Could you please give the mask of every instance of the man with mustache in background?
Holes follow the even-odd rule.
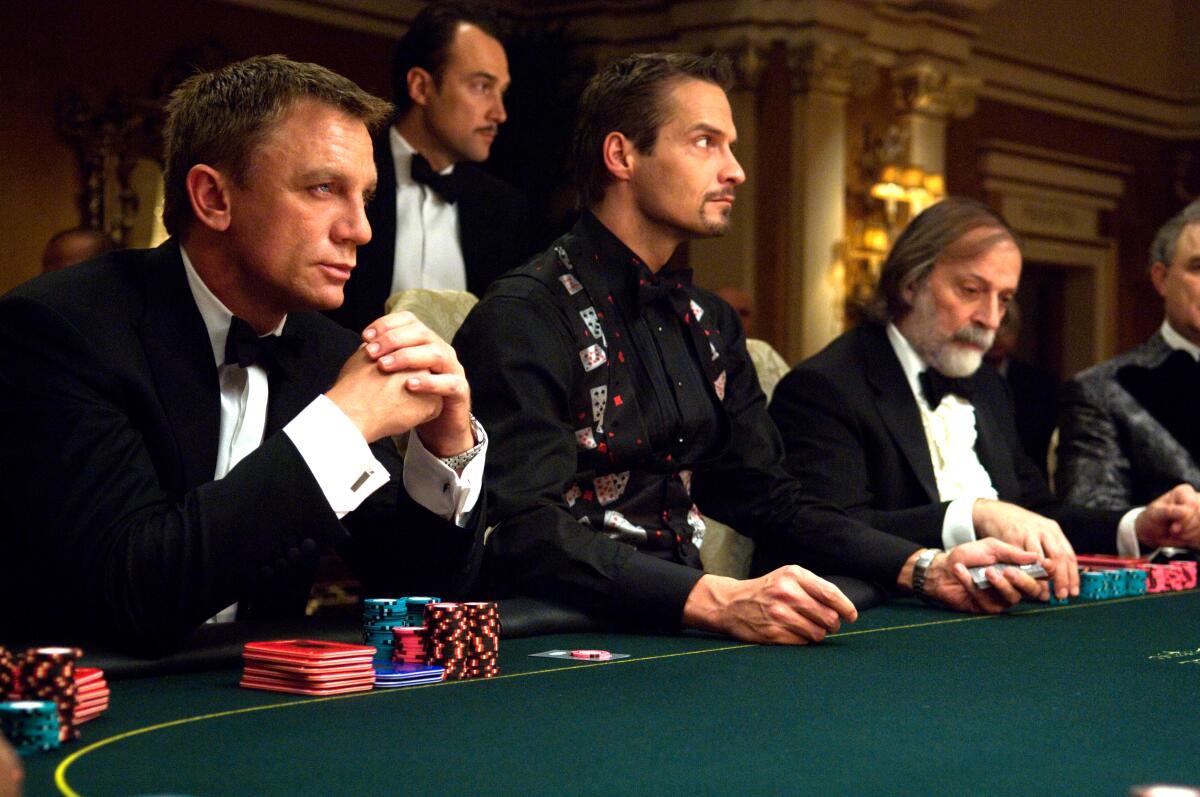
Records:
[[[1048,558],[1058,598],[1077,594],[1079,578],[1073,545],[1088,553],[1130,552],[1133,539],[1155,539],[1200,524],[1195,498],[1170,491],[1145,507],[1126,512],[1092,510],[1057,503],[1017,437],[1011,395],[997,371],[981,364],[1018,286],[1022,261],[1017,237],[1002,219],[977,201],[951,197],[918,215],[901,234],[885,262],[872,311],[875,320],[845,333],[814,357],[799,365],[778,385],[769,410],[786,442],[788,467],[815,496],[836,505],[863,522],[921,544],[931,562],[962,544],[980,538],[996,538]]]
[[[1046,588],[1019,571],[989,569],[997,589],[976,589],[963,566],[1037,562],[1037,556],[991,539],[965,545],[913,577],[920,545],[863,525],[805,495],[800,484],[784,472],[782,443],[768,417],[736,311],[713,294],[690,284],[691,272],[667,264],[681,243],[727,231],[737,188],[747,178],[732,150],[737,137],[726,92],[730,74],[726,59],[685,54],[643,54],[612,63],[592,78],[582,97],[572,151],[583,215],[573,230],[527,264],[497,280],[454,338],[476,398],[475,410],[496,441],[488,460],[489,501],[495,501],[487,555],[500,589],[563,601],[610,621],[658,629],[698,628],[754,642],[798,644],[819,640],[858,613],[839,587],[811,571],[853,576],[904,591],[915,590],[958,609],[998,611],[1026,595],[1045,596]],[[699,553],[706,529],[701,512],[753,537],[758,545],[780,555],[781,565],[757,578],[739,579],[702,572]]]
[[[358,267],[345,289],[345,303],[327,314],[356,332],[383,313],[385,301],[395,292],[415,288],[466,290],[480,296],[493,279],[530,256],[528,206],[521,192],[475,165],[487,160],[499,129],[507,118],[503,96],[510,84],[508,62],[501,38],[501,20],[486,8],[458,2],[436,2],[425,7],[396,46],[393,65],[393,92],[398,114],[393,124],[372,142],[379,182],[376,197],[366,209],[374,237],[358,251]]]

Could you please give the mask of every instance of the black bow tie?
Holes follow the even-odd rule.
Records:
[[[282,366],[288,353],[295,353],[300,340],[292,335],[271,335],[260,337],[248,323],[242,319],[234,316],[227,337],[225,351],[225,365],[235,364],[245,368],[254,365],[260,365],[269,372]]]
[[[935,410],[946,395],[954,394],[970,401],[972,392],[971,384],[969,378],[953,378],[947,377],[935,369],[927,367],[918,377],[922,392],[931,411]]]
[[[670,298],[673,304],[679,301],[686,303],[690,296],[688,290],[692,281],[692,271],[688,269],[676,269],[647,278],[643,275],[638,277],[638,296],[639,306],[644,306],[664,298]]]
[[[411,168],[411,175],[413,180],[429,187],[447,203],[455,203],[460,194],[461,188],[457,173],[441,174],[434,171],[425,157],[415,152],[412,157]]]

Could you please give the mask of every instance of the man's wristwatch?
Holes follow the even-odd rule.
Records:
[[[441,462],[457,473],[461,473],[464,468],[477,456],[482,449],[486,438],[483,428],[473,414],[470,417],[473,437],[475,444],[472,448],[451,457],[439,458]]]
[[[929,567],[937,555],[945,552],[940,549],[930,548],[924,550],[917,558],[914,564],[912,579],[912,588],[913,592],[919,595],[925,595],[924,587]]]

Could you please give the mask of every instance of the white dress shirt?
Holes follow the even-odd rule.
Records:
[[[323,394],[318,396],[283,428],[306,463],[334,512],[341,519],[392,478],[386,468],[374,457],[366,440],[342,410]],[[182,247],[181,254],[189,287],[206,327],[218,372],[221,395],[218,451],[214,479],[220,479],[263,442],[268,404],[268,376],[263,366],[242,367],[224,364],[226,341],[232,320],[232,314],[202,281]],[[459,476],[425,448],[418,435],[412,434],[406,454],[403,480],[406,490],[415,502],[437,515],[461,526],[479,499],[487,442]],[[225,622],[236,618],[236,603],[211,618],[209,622]],[[282,333],[286,318],[270,334]]]
[[[1184,351],[1200,362],[1200,347],[1188,340],[1175,330],[1170,324],[1165,318],[1160,329],[1160,333],[1170,348]]]
[[[972,516],[973,503],[980,498],[996,499],[998,495],[990,477],[980,461],[975,449],[977,432],[975,408],[970,402],[957,395],[947,394],[935,410],[930,410],[919,383],[919,375],[927,366],[916,351],[894,324],[888,323],[887,333],[918,407],[932,463],[940,501],[949,503],[944,517],[942,531],[943,548],[948,550],[956,545],[976,539]]]
[[[416,151],[393,126],[389,130],[389,139],[396,179],[396,234],[391,293],[412,288],[466,290],[466,270],[459,237],[459,223],[456,203],[447,203],[429,187],[413,180],[411,173],[411,160]],[[452,164],[440,173],[449,175],[455,169]]]

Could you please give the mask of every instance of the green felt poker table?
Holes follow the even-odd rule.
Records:
[[[863,612],[858,622],[812,647],[768,647],[699,635],[662,636],[596,632],[504,639],[500,677],[315,699],[240,688],[238,667],[111,681],[111,708],[83,728],[83,739],[26,759],[26,794],[113,795],[797,794],[883,794],[1124,795],[1134,783],[1199,783],[1200,590],[1063,606],[1025,605],[1002,616],[970,616],[905,601]],[[592,664],[533,657],[538,651],[597,647],[630,657]]]

